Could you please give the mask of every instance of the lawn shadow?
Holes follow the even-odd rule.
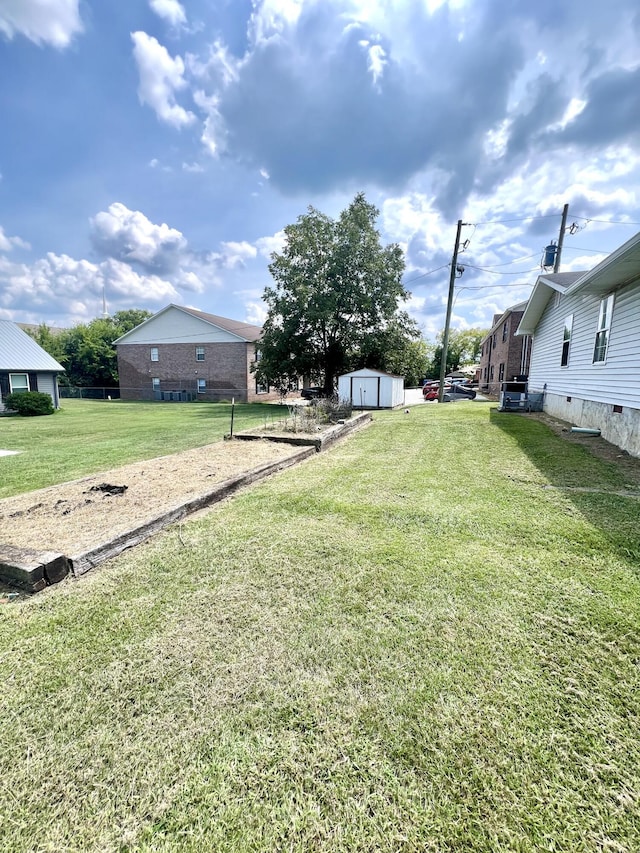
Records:
[[[505,413],[492,408],[489,414],[490,423],[515,440],[520,448],[547,481],[543,489],[560,491],[575,507],[588,522],[600,531],[615,549],[619,557],[628,562],[636,574],[640,571],[640,526],[637,521],[640,510],[640,461],[600,438],[570,433],[570,426],[543,413],[537,414]]]

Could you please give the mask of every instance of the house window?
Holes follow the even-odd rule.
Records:
[[[256,346],[255,349],[255,359],[254,359],[256,363],[261,361],[262,357],[261,351],[259,347]]]
[[[201,394],[206,392],[206,379],[200,378],[198,378],[197,383],[197,390],[198,394]]]
[[[507,339],[508,335],[508,322],[505,322],[503,326],[502,335],[502,340],[504,343]]]
[[[15,374],[9,374],[10,385],[11,393],[19,393],[28,392],[30,389],[28,375],[23,373],[17,373]]]
[[[152,387],[153,391],[159,391],[160,389],[160,379],[158,378],[152,378]]]
[[[602,363],[606,361],[607,352],[614,300],[614,295],[611,294],[600,301],[599,317],[594,349],[593,363]]]
[[[150,350],[150,360],[153,362],[158,362],[159,360],[159,352],[157,347],[151,347]]]
[[[492,345],[495,350],[496,344],[496,339],[497,337],[495,333],[494,333],[492,337]]]
[[[195,353],[196,361],[204,362],[205,358],[205,348],[201,346],[199,346],[195,348]]]
[[[483,377],[486,382],[487,379],[487,367],[484,367],[483,372]]]
[[[256,394],[265,394],[269,392],[269,386],[256,382]]]
[[[499,367],[499,376],[498,378],[500,382],[504,381],[505,368],[505,364],[500,362]]]
[[[565,319],[564,324],[562,349],[561,360],[561,366],[568,366],[570,344],[572,333],[573,315],[568,315]]]
[[[494,365],[491,365],[490,368],[489,381],[493,381],[494,377]]]

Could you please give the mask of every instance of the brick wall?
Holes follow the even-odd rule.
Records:
[[[151,361],[151,346],[147,344],[122,344],[117,347],[121,398],[131,400],[153,400],[157,398],[152,381],[155,377],[159,382],[159,391],[184,391],[200,400],[208,401],[229,400],[233,398],[240,402],[277,399],[277,393],[257,394],[254,374],[250,374],[249,367],[255,356],[253,344],[242,342],[214,343],[194,344],[157,344],[158,361]],[[204,348],[204,361],[196,360],[196,347]],[[198,380],[204,380],[205,388],[198,390]]]
[[[500,322],[492,328],[491,334],[485,338],[480,362],[480,378],[479,383],[480,389],[486,391],[492,395],[499,396],[502,381],[511,381],[514,377],[522,374],[522,362],[523,346],[527,346],[527,354],[530,350],[528,343],[528,338],[514,336],[520,322],[523,312],[517,311],[502,315]],[[525,361],[524,373],[528,373],[528,357]],[[506,336],[504,330],[507,323]]]

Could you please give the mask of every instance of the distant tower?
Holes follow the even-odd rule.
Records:
[[[102,319],[108,319],[109,315],[107,309],[105,288],[103,284],[102,293]]]

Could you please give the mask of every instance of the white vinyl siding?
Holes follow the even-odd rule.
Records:
[[[550,393],[640,409],[640,282],[636,281],[616,292],[615,309],[608,334],[606,362],[594,364],[594,331],[598,328],[602,295],[582,292],[563,297],[561,309],[554,306],[554,300],[550,299],[535,330],[528,387],[533,391],[545,390]],[[569,313],[573,314],[570,361],[566,367],[561,367],[561,359],[565,320]]]
[[[195,345],[196,343],[237,342],[246,340],[240,335],[234,334],[224,329],[215,326],[199,318],[173,307],[160,313],[127,334],[125,341],[116,345],[143,344],[147,345],[182,343]]]

